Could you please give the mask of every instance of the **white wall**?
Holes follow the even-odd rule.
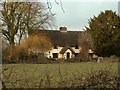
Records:
[[[53,58],[53,53],[59,53],[63,47],[58,47],[58,49],[55,49],[53,48],[46,53],[47,57],[49,58],[49,57]],[[60,56],[62,55],[58,54],[58,58],[62,57]],[[50,52],[50,53],[49,54],[49,52]]]
[[[72,54],[71,50],[69,49],[68,48],[64,54],[65,59],[67,59],[67,53],[70,53],[70,58],[74,57]]]
[[[81,48],[79,46],[79,49],[75,49],[75,47],[72,47],[72,48],[75,52],[76,53],[80,53]]]
[[[71,50],[67,49],[69,50],[66,50],[65,54],[64,52],[64,57],[63,55],[59,53],[63,47],[58,47],[58,49],[56,49],[52,48],[52,49],[45,53],[48,58],[50,57],[53,58],[53,53],[58,53],[58,58],[64,58],[62,57],[68,58],[66,56],[68,51],[70,54],[70,59],[72,57],[72,53]],[[71,48],[76,52],[74,53],[80,53],[80,49],[82,48],[78,49],[74,49],[76,48],[74,47]],[[49,54],[49,52],[50,52],[50,53]]]

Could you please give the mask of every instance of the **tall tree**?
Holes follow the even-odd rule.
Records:
[[[49,12],[49,11],[45,9],[45,7],[42,3],[26,2],[3,2],[2,4],[1,17],[2,31],[3,35],[8,41],[10,45],[11,57],[15,46],[15,40],[17,39],[19,42],[19,44],[21,39],[26,32],[28,33],[32,33],[33,30],[43,29],[44,27],[44,29],[48,27],[48,26],[52,26],[53,24],[53,17]]]
[[[93,47],[93,46],[90,33],[87,31],[82,32],[80,35],[80,39],[79,37],[80,41],[79,39],[81,49],[81,53],[80,51],[81,54],[81,58],[84,60],[87,60],[89,57],[89,49],[92,49]]]
[[[94,49],[97,54],[103,56],[118,55],[120,55],[120,17],[116,14],[117,13],[110,10],[106,10],[105,12],[101,12],[96,18],[95,15],[93,19],[92,17],[89,21],[89,27],[86,28],[90,33],[91,34],[94,46]]]

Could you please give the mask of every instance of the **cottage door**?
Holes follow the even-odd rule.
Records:
[[[67,59],[71,58],[70,57],[70,53],[68,51],[67,53]]]

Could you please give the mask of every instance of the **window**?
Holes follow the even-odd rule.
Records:
[[[58,49],[58,48],[55,44],[54,49]]]
[[[75,57],[77,57],[79,54],[80,53],[75,53]]]
[[[58,53],[53,53],[53,58],[58,58]]]
[[[77,45],[76,44],[75,49],[79,49],[79,46]]]

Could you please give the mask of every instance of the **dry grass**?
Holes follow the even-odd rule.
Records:
[[[69,63],[67,64],[5,64],[3,65],[3,69],[4,71],[7,67],[8,68],[7,70],[3,72],[3,80],[5,84],[6,87],[11,88],[59,88],[63,87],[63,88],[67,87],[72,88],[70,87],[81,88],[116,88],[118,76],[118,63]]]

